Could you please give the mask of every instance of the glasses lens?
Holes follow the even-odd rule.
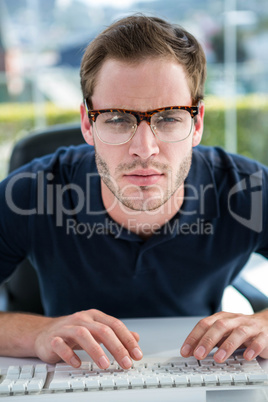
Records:
[[[115,112],[109,112],[98,115],[95,123],[97,132],[100,139],[105,142],[111,144],[119,144],[128,141],[134,132],[137,122],[135,116],[127,113],[114,111]]]
[[[157,113],[152,116],[151,123],[153,130],[159,139],[163,141],[170,142],[174,142],[183,140],[188,137],[191,131],[192,125],[192,119],[190,114],[188,111],[179,109],[172,110],[174,109]]]

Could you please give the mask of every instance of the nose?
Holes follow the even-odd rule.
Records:
[[[150,125],[146,121],[142,121],[138,126],[135,133],[133,137],[130,141],[129,151],[130,155],[134,155],[138,156],[142,159],[147,159],[159,153],[158,141],[151,129]]]

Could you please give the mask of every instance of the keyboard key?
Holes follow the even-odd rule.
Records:
[[[248,378],[246,374],[242,373],[234,373],[233,375],[232,373],[233,380],[235,384],[246,384],[248,382]]]
[[[189,376],[190,385],[195,386],[202,386],[204,382],[203,378],[204,377],[198,374],[193,374]]]
[[[239,362],[233,358],[231,357],[227,359],[225,360],[227,361],[225,361],[227,365],[231,365],[240,364],[240,362]]]
[[[185,375],[174,375],[174,376],[172,375],[173,378],[176,385],[177,386],[187,386],[189,383],[189,377]]]
[[[204,379],[205,385],[216,385],[218,381],[218,378],[216,374],[209,374],[205,376],[204,375]]]
[[[179,375],[183,375],[185,372],[188,373],[192,371],[191,369],[185,367],[183,368],[171,368],[171,369],[166,371],[166,374]]]
[[[40,381],[43,381],[44,384],[46,382],[47,374],[46,372],[42,373],[43,372],[38,372],[36,373],[35,371],[33,379],[36,379]]]
[[[186,366],[186,364],[181,362],[175,362],[177,363],[173,363],[171,366],[171,364],[167,365],[161,365],[160,367],[162,368],[169,369],[173,367],[176,368],[185,368]]]
[[[92,366],[92,362],[86,361],[82,361],[81,364],[82,365],[78,368],[81,370],[91,370]]]
[[[190,368],[193,367],[200,367],[200,366],[197,361],[190,361],[186,363],[188,365],[186,366]]]
[[[167,375],[166,376],[164,375],[159,375],[158,378],[159,378],[159,382],[162,387],[168,386],[171,387],[174,383],[174,382],[173,378]]]
[[[242,367],[240,363],[236,363],[234,364],[230,364],[229,367],[239,369]]]
[[[22,366],[19,378],[22,379],[28,379],[33,377],[34,367],[33,365],[24,365],[26,366]]]
[[[152,377],[145,377],[144,380],[146,386],[149,387],[157,387],[159,385],[159,381],[158,377],[154,376],[150,376]]]
[[[21,368],[20,366],[9,366],[7,373],[8,374],[20,374]]]
[[[21,369],[20,366],[9,366],[7,373],[6,378],[12,380],[17,380],[19,378]]]
[[[126,389],[128,388],[130,384],[128,378],[120,377],[116,376],[115,379],[115,383],[116,387],[122,389]]]
[[[260,383],[264,382],[268,380],[268,374],[264,372],[259,372],[261,373],[251,373],[253,374],[248,373],[248,380],[251,382],[256,383]]]
[[[247,370],[251,371],[258,370],[259,372],[260,368],[260,365],[256,362],[257,363],[252,362],[252,364],[251,364],[247,362],[246,362],[242,364],[241,367],[244,371]]]
[[[100,384],[103,389],[113,389],[115,387],[115,383],[113,378],[111,378],[105,377],[107,378],[102,377],[100,381]]]
[[[205,366],[201,366],[197,368],[196,367],[195,372],[202,373],[209,373],[211,370],[211,368]]]
[[[192,364],[198,364],[199,361],[193,357],[189,357],[187,358],[181,358],[179,361],[179,362],[184,363],[187,365],[194,363]]]
[[[133,388],[138,387],[143,387],[144,385],[144,379],[140,377],[131,377],[130,379],[130,383]]]
[[[24,393],[26,389],[28,382],[28,380],[24,379],[18,379],[17,382],[16,380],[12,386],[12,391],[15,393]]]
[[[27,391],[30,392],[36,392],[41,391],[44,385],[44,381],[41,379],[35,378],[33,378],[28,382],[27,387]]]
[[[86,388],[86,384],[84,379],[80,378],[75,378],[77,379],[74,379],[70,381],[71,387],[72,389],[77,390],[84,390]]]
[[[65,381],[57,379],[53,379],[49,386],[49,389],[52,390],[60,390],[64,391],[68,389],[70,389],[70,381]]]
[[[14,383],[14,381],[10,379],[5,379],[0,385],[0,394],[6,394],[11,392],[12,390],[12,386]]]
[[[210,360],[207,360],[203,359],[205,360],[200,360],[200,366],[213,366],[214,360],[208,359]]]
[[[47,372],[47,365],[45,364],[37,364],[35,367],[35,373],[42,373]]]
[[[75,369],[73,367],[63,363],[58,363],[55,368],[55,372],[68,372],[68,373],[72,371],[73,370]]]
[[[54,377],[52,377],[56,380],[60,381],[63,380],[61,381],[66,381],[71,378],[71,373],[67,371],[55,371],[54,373]],[[40,374],[39,372],[38,374]]]
[[[218,374],[218,378],[220,386],[221,385],[231,385],[232,381],[232,377],[231,374],[225,373],[227,374],[222,373],[224,374]]]
[[[100,380],[97,378],[89,378],[91,379],[86,378],[85,380],[86,388],[88,388],[90,390],[99,390],[100,388]]]
[[[226,363],[217,363],[215,362],[213,366],[217,368],[225,369],[227,367]]]

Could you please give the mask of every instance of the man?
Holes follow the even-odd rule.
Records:
[[[61,359],[77,368],[81,362],[73,350],[83,348],[101,368],[109,367],[109,360],[99,343],[104,344],[123,368],[129,369],[133,361],[142,359],[138,334],[129,331],[118,318],[129,317],[196,315],[209,316],[200,321],[182,345],[181,354],[202,359],[218,344],[214,359],[221,363],[240,346],[245,346],[244,357],[249,360],[257,356],[268,357],[268,310],[250,316],[219,312],[223,290],[238,274],[253,251],[268,256],[267,205],[268,169],[238,156],[232,156],[219,149],[196,147],[202,138],[204,115],[204,85],[206,69],[204,52],[195,38],[183,29],[156,18],[132,15],[110,26],[89,45],[82,60],[81,79],[84,102],[81,106],[81,129],[87,145],[58,150],[55,154],[34,161],[5,180],[1,186],[1,234],[0,241],[1,281],[9,276],[19,261],[28,256],[37,270],[46,317],[21,314],[1,313],[0,355],[37,356],[50,364]],[[252,207],[249,182],[258,188],[264,206],[251,223],[248,217]]]

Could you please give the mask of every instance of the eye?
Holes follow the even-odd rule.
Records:
[[[172,114],[158,115],[156,118],[155,123],[158,124],[166,124],[179,123],[183,121],[183,120],[182,116],[178,113],[177,114],[171,113]]]
[[[157,121],[157,122],[161,122],[168,123],[175,122],[179,121],[179,119],[174,117],[175,116],[160,116]]]
[[[112,124],[116,125],[123,124],[130,124],[131,122],[131,120],[127,114],[122,114],[115,112],[117,113],[113,113],[105,114],[104,119],[105,123],[108,124]]]
[[[189,113],[188,112],[184,110],[179,109],[177,110],[168,110],[154,115],[154,124],[161,125],[176,125],[185,124],[191,117]]]

